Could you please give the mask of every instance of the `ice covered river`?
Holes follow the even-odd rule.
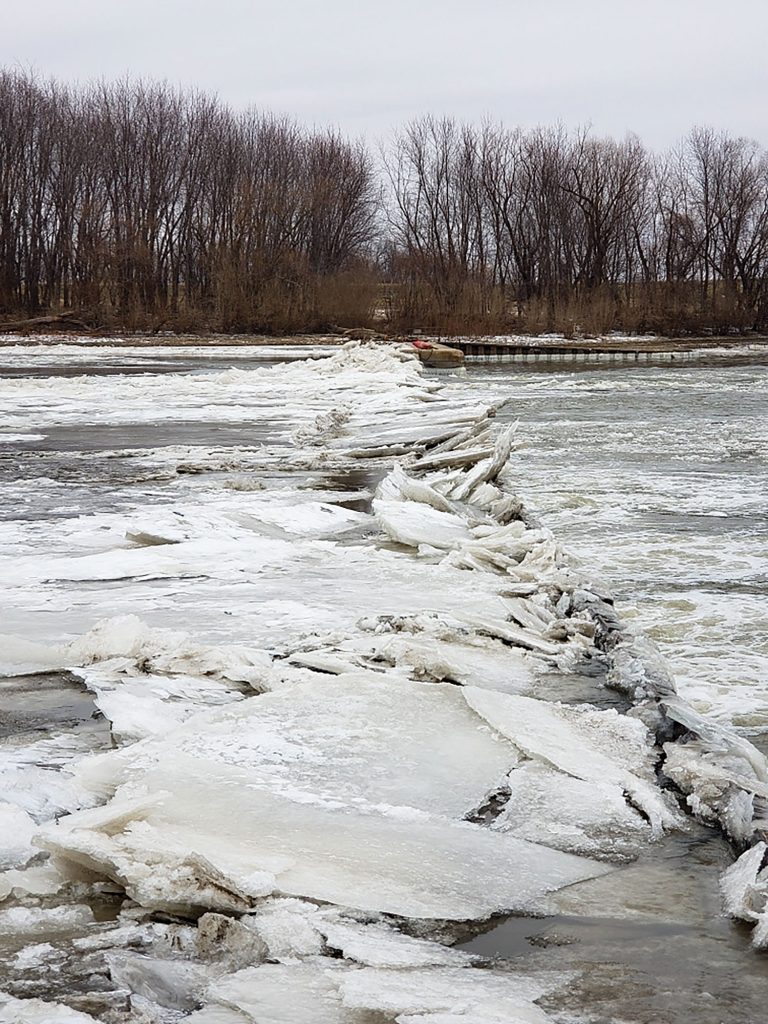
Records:
[[[734,724],[762,746],[768,721],[768,361],[730,364],[722,362],[652,366],[579,366],[470,364],[466,376],[442,377],[470,403],[506,400],[499,421],[520,421],[520,456],[516,463],[521,495],[578,559],[598,569],[621,603],[623,613],[660,642],[681,688],[702,711]],[[241,408],[208,410],[199,420],[190,420],[181,396],[177,415],[169,409],[153,419],[149,404],[159,375],[178,374],[198,380],[231,367],[249,369],[300,355],[297,349],[188,348],[126,349],[65,346],[38,348],[21,346],[4,350],[2,375],[20,383],[26,378],[43,401],[50,395],[54,423],[41,434],[11,439],[8,427],[0,432],[0,518],[68,516],[165,498],[162,471],[147,471],[146,465],[182,451],[190,455],[211,447],[220,452],[276,437],[282,426],[281,410],[255,426]],[[55,416],[57,379],[85,375],[94,389],[108,389],[110,377],[132,381],[115,394],[114,423],[83,421],[82,412]],[[91,461],[91,453],[127,450],[133,455]],[[133,415],[125,410],[125,394],[133,395]],[[34,421],[45,420],[46,410],[37,408]]]
[[[603,686],[606,663],[574,594],[612,591],[623,618],[656,640],[692,708],[768,749],[768,364],[751,362],[624,367],[470,365],[465,373],[427,375],[375,351],[316,374],[293,362],[297,349],[20,345],[0,348],[0,1020],[14,1024],[252,1024],[759,1024],[768,994],[768,962],[749,947],[768,925],[766,883],[753,904],[747,876],[733,889],[755,931],[722,915],[717,882],[734,857],[723,835],[680,814],[675,797],[656,786],[661,756],[621,696]],[[766,767],[696,722],[676,719],[665,765],[712,780],[692,796],[747,842],[768,796]],[[522,515],[513,495],[568,549],[573,572],[548,533]],[[390,472],[393,455],[404,453],[410,476]],[[51,861],[28,844],[39,826]],[[518,421],[509,463],[505,428]],[[492,432],[484,411],[499,405]]]

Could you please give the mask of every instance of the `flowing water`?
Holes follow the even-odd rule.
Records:
[[[538,372],[527,364],[521,373],[508,366],[469,368],[468,381],[470,392],[500,391],[507,402],[500,419],[520,421],[520,446],[516,461],[520,493],[572,554],[602,575],[616,596],[623,615],[659,642],[685,695],[703,712],[735,725],[761,746],[768,728],[768,362],[745,365],[693,365]]]
[[[575,557],[601,574],[616,596],[622,615],[659,642],[681,690],[702,712],[735,726],[766,752],[768,748],[768,362],[728,366],[707,364],[609,369],[563,368],[552,370],[485,365],[467,370],[470,393],[500,390],[507,403],[499,417],[504,421],[520,420],[520,446],[516,462],[521,496]],[[698,826],[688,838],[671,837],[624,873],[617,893],[614,881],[592,897],[602,909],[599,917],[574,917],[566,895],[560,915],[541,922],[512,918],[467,944],[472,951],[525,963],[581,969],[582,973],[560,1009],[586,1014],[591,1024],[631,1021],[640,1024],[757,1024],[765,1019],[768,975],[764,954],[750,953],[744,930],[719,914],[716,877],[730,858],[723,839]]]

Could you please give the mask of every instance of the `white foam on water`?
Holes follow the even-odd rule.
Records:
[[[768,617],[768,540],[763,497],[768,487],[768,375],[762,365],[712,368],[679,365],[657,368],[512,373],[509,369],[471,373],[465,386],[473,396],[490,395],[492,385],[509,398],[509,415],[524,420],[514,486],[583,566],[596,569],[617,596],[623,617],[658,641],[682,692],[701,712],[753,734],[768,731],[768,636],[763,625]]]

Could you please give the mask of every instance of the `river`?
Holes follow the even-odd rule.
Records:
[[[737,728],[765,750],[768,736],[768,523],[768,364],[756,362],[617,367],[528,364],[522,366],[482,364],[448,377],[449,388],[470,405],[502,401],[501,422],[519,421],[515,487],[530,509],[584,565],[598,572],[615,595],[621,614],[659,642],[683,692],[700,710]],[[157,578],[63,574],[68,586],[48,584],[35,559],[106,551],[123,512],[148,514],[170,502],[206,517],[211,496],[245,512],[264,488],[351,490],[343,503],[352,509],[356,491],[375,482],[307,471],[290,478],[269,448],[284,432],[280,409],[249,406],[248,382],[235,372],[283,359],[286,353],[250,350],[148,350],[23,345],[0,351],[5,404],[0,436],[0,551],[31,576],[8,579],[0,611],[5,631],[47,643],[77,636],[92,626],[95,612],[149,614],[154,625],[190,628],[213,640],[234,628],[240,640],[277,641],[284,622],[294,625],[298,607],[279,592],[259,592],[274,614],[274,638],[263,606],[245,608],[236,581],[223,576],[187,597],[195,573],[173,584],[173,600],[160,599]],[[717,876],[732,857],[723,839],[697,825],[687,835],[668,837],[609,883],[591,882],[584,905],[564,892],[541,922],[515,917],[468,941],[478,953],[585,971],[566,1008],[578,1020],[718,1024],[723,1020],[758,1022],[766,983],[766,960],[749,952],[748,933],[718,914]],[[53,688],[32,708],[26,683],[14,710],[14,683],[5,686],[7,735],[18,732],[17,709],[34,718],[31,729],[85,718],[81,694],[62,679],[60,708]],[[106,736],[89,734],[87,743],[105,744]],[[45,584],[45,605],[40,604],[39,576]]]

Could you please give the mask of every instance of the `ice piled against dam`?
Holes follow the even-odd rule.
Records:
[[[87,415],[93,428],[141,419],[227,418],[274,429],[265,443],[223,461],[197,451],[194,474],[173,471],[193,454],[172,448],[145,452],[141,464],[160,467],[165,490],[126,509],[2,524],[3,623],[33,623],[25,633],[9,628],[1,646],[5,673],[70,672],[84,683],[108,726],[86,719],[43,732],[22,730],[0,744],[0,820],[9,824],[0,841],[0,940],[11,942],[22,982],[0,998],[0,1021],[191,1021],[195,1024],[266,1022],[543,1022],[550,1019],[536,1001],[568,983],[568,976],[491,967],[451,948],[459,926],[507,913],[546,914],[550,892],[617,871],[651,841],[686,824],[676,796],[658,785],[659,739],[669,739],[666,766],[696,813],[721,822],[743,844],[759,840],[767,772],[755,748],[712,730],[680,701],[653,647],[625,632],[600,581],[573,567],[550,533],[530,518],[515,495],[514,430],[493,430],[493,408],[469,408],[398,350],[354,345],[323,361],[205,377],[110,380],[114,402],[99,396],[89,378],[58,380],[55,400],[36,410],[27,392],[8,423],[19,434],[58,430]],[[726,880],[730,911],[756,922],[755,941],[762,941],[766,889],[758,843]],[[94,922],[87,898],[128,896],[116,920]],[[627,714],[600,705],[605,673],[635,707]],[[37,962],[58,965],[60,987],[41,988]],[[38,1005],[40,993],[59,996],[59,1009]]]

